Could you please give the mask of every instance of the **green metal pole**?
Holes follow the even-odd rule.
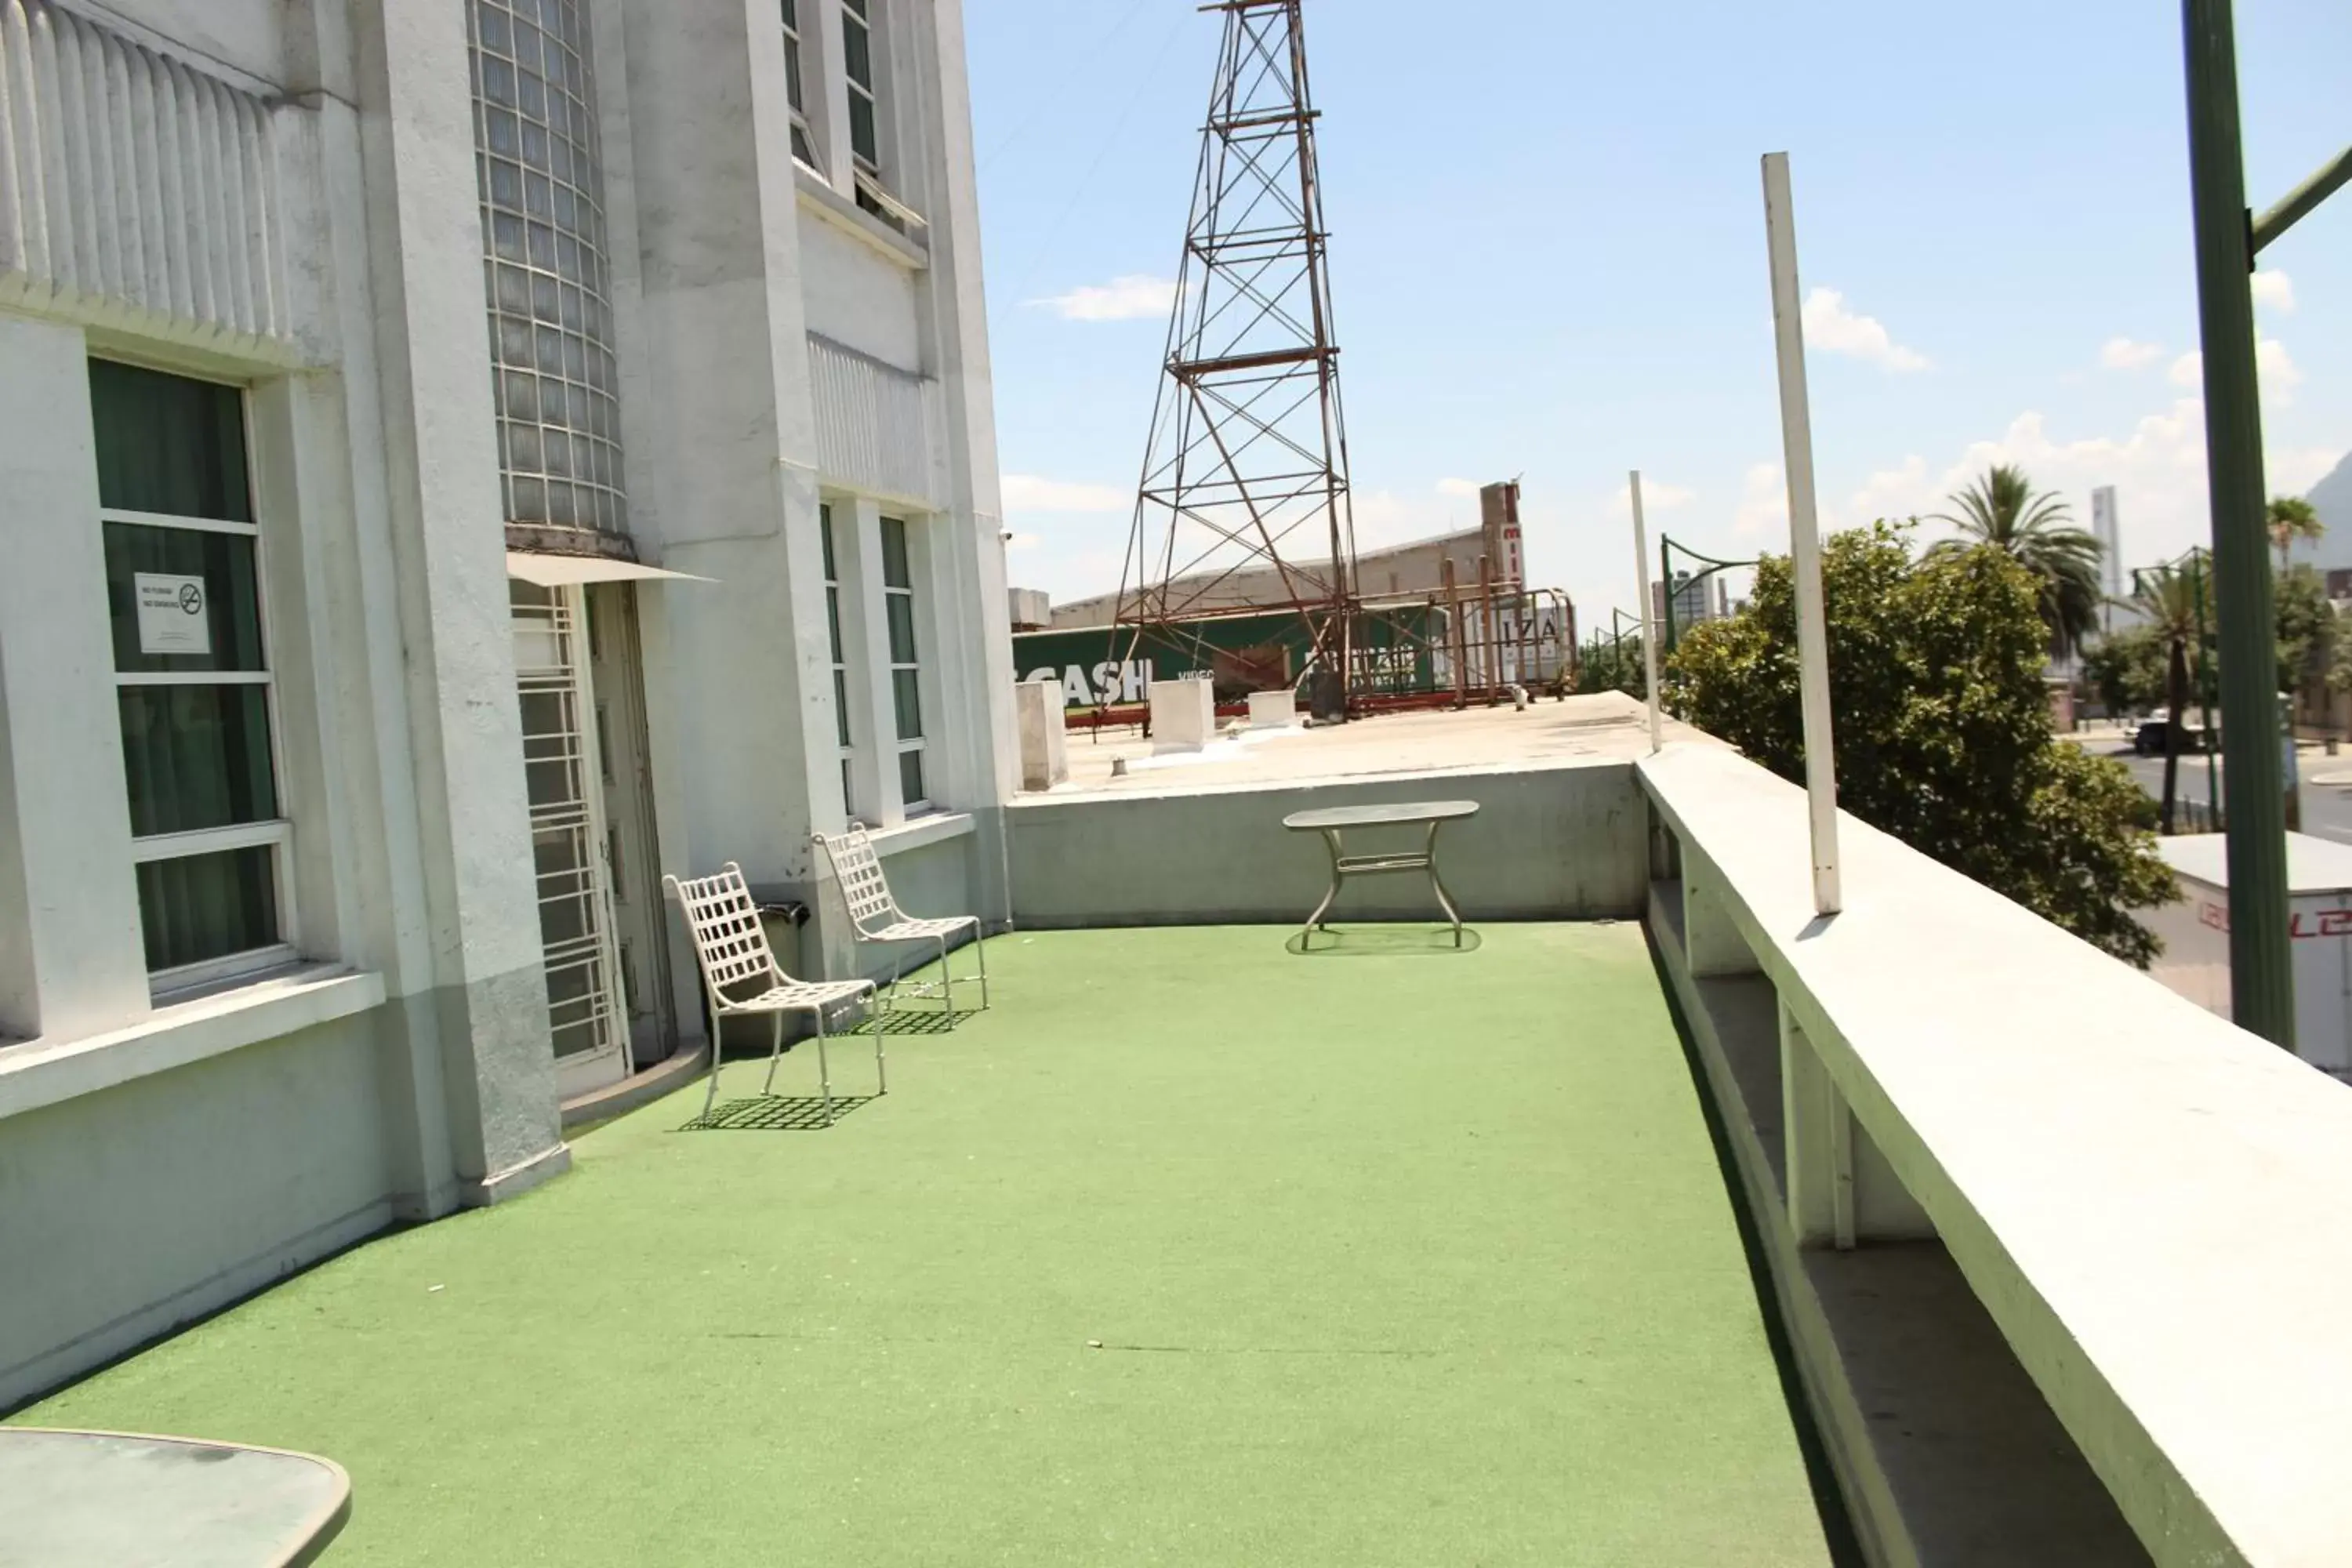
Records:
[[[2190,174],[2202,351],[2214,584],[2219,622],[2220,684],[2227,785],[2227,835],[2232,1016],[2238,1025],[2291,1050],[2294,1043],[2281,754],[2276,733],[2274,632],[2251,284],[2251,224],[2245,198],[2231,0],[2183,0]]]
[[[1671,542],[1662,533],[1660,546],[1660,563],[1661,575],[1658,590],[1663,601],[1663,637],[1664,651],[1671,656],[1676,645],[1676,631],[1675,620],[1675,593],[1670,563]]]

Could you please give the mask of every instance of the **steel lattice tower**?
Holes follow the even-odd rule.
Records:
[[[1326,258],[1327,244],[1299,0],[1229,0],[1202,8],[1223,13],[1224,23],[1157,395],[1116,612],[1115,641],[1130,659],[1165,647],[1200,657],[1205,650],[1179,623],[1234,605],[1240,574],[1278,578],[1280,596],[1254,593],[1249,602],[1298,612],[1318,668],[1344,672],[1355,591],[1355,552],[1343,417]]]

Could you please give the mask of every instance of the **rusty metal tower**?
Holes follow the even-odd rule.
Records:
[[[1184,623],[1244,606],[1298,614],[1311,665],[1326,676],[1317,707],[1344,704],[1357,573],[1344,425],[1326,258],[1327,241],[1299,0],[1222,0],[1201,9],[1223,14],[1223,26],[1165,352],[1117,606],[1114,641],[1129,659],[1172,648],[1208,667],[1207,645]]]

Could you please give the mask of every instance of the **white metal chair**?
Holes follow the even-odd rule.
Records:
[[[927,982],[906,986],[909,995],[941,998],[951,1019],[954,1012],[952,984],[977,982],[981,989],[981,1008],[989,1006],[983,926],[976,916],[922,918],[909,916],[896,903],[865,827],[854,826],[844,835],[814,834],[811,840],[823,851],[832,869],[850,917],[855,942],[859,944],[923,941],[937,942],[942,977],[936,985]],[[973,931],[978,973],[956,978],[950,973],[948,939],[969,927]],[[894,1005],[901,985],[895,976],[890,984],[889,1005]]]
[[[804,982],[785,973],[773,957],[759,911],[737,863],[730,862],[716,875],[693,880],[665,875],[664,889],[679,902],[694,945],[710,1012],[711,1060],[704,1116],[707,1120],[716,1100],[723,1020],[731,1015],[769,1014],[774,1038],[762,1095],[770,1093],[782,1045],[784,1015],[807,1011],[814,1017],[826,1122],[835,1121],[826,1051],[825,1009],[861,997],[868,1001],[877,1058],[877,1094],[887,1093],[884,1047],[885,1016],[874,982],[864,980]],[[730,997],[730,990],[765,981],[766,989]]]

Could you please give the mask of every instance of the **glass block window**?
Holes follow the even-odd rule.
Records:
[[[147,964],[163,988],[214,979],[291,957],[285,935],[285,860],[291,840],[275,768],[274,697],[260,593],[259,539],[248,482],[244,395],[241,389],[105,361],[91,361],[89,376],[100,483],[100,517],[133,856]]]
[[[847,672],[840,610],[840,581],[835,537],[833,508],[829,505],[820,505],[820,521],[829,648],[845,808],[855,811],[851,765],[855,752],[849,706]]]
[[[468,0],[476,140],[490,343],[508,521],[515,524],[619,533],[626,528],[608,266],[589,39],[582,0]]]
[[[890,675],[902,799],[909,812],[929,803],[924,777],[924,738],[915,599],[906,522],[887,517],[880,520],[884,584],[884,604],[891,668]]]
[[[842,0],[844,68],[849,89],[848,110],[851,147],[856,163],[869,172],[879,173],[876,74],[874,69],[871,7],[876,0]]]
[[[781,0],[783,41],[791,123],[791,147],[793,157],[814,168],[816,161],[813,149],[805,104],[801,33],[797,0]]]

